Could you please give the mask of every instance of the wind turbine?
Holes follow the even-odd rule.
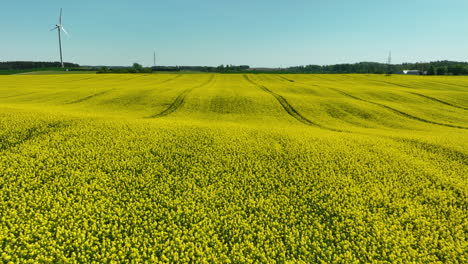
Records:
[[[62,24],[62,7],[60,10],[59,24],[56,24],[55,27],[50,30],[51,31],[56,30],[57,28],[58,33],[59,45],[60,53],[60,57],[61,67],[64,68],[64,66],[62,57],[62,53],[61,36],[61,31],[63,31],[68,37],[68,34],[66,30],[64,28]]]

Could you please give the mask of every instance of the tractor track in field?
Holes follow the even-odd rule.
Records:
[[[453,107],[465,110],[468,110],[468,108],[461,106],[455,105],[451,103],[432,97],[414,92],[410,92],[406,91],[405,92],[422,97],[434,101]],[[375,80],[370,80],[377,83],[382,83],[389,84],[405,88],[415,89],[412,87],[403,85],[391,82]],[[351,78],[359,78],[361,77],[354,77],[348,76]],[[450,85],[451,84],[441,83],[442,84]],[[365,79],[363,78],[361,78],[361,79]]]
[[[318,74],[313,74],[313,78],[318,78],[326,81],[333,82],[338,82],[335,80],[331,79],[321,76],[316,75]],[[303,83],[304,84],[309,85],[307,86],[311,86],[324,87],[321,85],[312,85],[307,83]],[[302,83],[301,81],[296,83]],[[351,78],[355,78],[353,77],[348,77]],[[324,75],[323,73],[322,75]]]
[[[376,80],[371,79],[371,81],[378,83],[383,83],[392,85],[396,86],[410,89],[414,90],[416,88],[409,86],[392,82]],[[441,84],[450,86],[461,87],[468,87],[468,86],[454,84],[442,82],[438,82],[431,80],[427,80],[430,81],[432,83],[437,84]],[[352,78],[357,78],[366,79],[362,77],[357,77],[353,76]]]
[[[460,126],[442,123],[437,122],[421,118],[404,112],[391,107],[386,105],[367,100],[357,97],[347,93],[335,88],[327,87],[327,88],[332,90],[345,96],[350,98],[368,103],[376,105],[391,111],[405,117],[422,122],[438,125],[443,126],[462,129],[468,129],[467,127]]]
[[[294,80],[286,78],[287,77],[281,76],[276,76],[279,78],[285,80],[289,82],[296,82]]]
[[[369,80],[376,83],[380,83],[389,84],[394,86],[398,86],[398,87],[414,89],[414,87],[408,86],[401,84],[396,83],[387,81],[383,81],[371,79],[367,79],[360,76],[352,76],[346,75],[350,77],[348,78],[362,79]]]
[[[468,165],[468,155],[460,151],[452,149],[447,147],[432,143],[420,141],[415,139],[411,139],[398,137],[384,136],[384,138],[387,138],[396,142],[402,143],[414,147],[418,149],[444,157],[446,159],[463,163],[464,165]]]
[[[425,95],[413,92],[407,92],[409,93],[434,101],[453,107],[465,110],[468,110],[468,108],[461,106],[455,105],[453,104],[439,99]]]
[[[87,77],[75,80],[72,82],[79,82],[93,79],[94,80],[107,80],[105,79],[109,76],[104,76],[107,74],[95,74],[95,76]],[[62,83],[69,83],[69,81],[62,81],[64,82],[59,82]]]
[[[407,86],[405,85],[392,82],[385,81],[375,80],[372,79],[371,81],[379,83],[383,83],[392,85],[400,87],[412,89],[414,90],[416,88],[409,86]],[[462,87],[468,87],[468,86],[454,84],[442,82],[432,81],[434,80],[427,80],[430,82],[435,84],[439,84],[451,86]],[[359,77],[352,77],[355,78],[359,78],[363,79],[365,78]]]
[[[254,85],[263,91],[270,94],[271,95],[280,103],[283,108],[287,113],[298,121],[306,125],[313,126],[332,131],[339,132],[348,132],[346,131],[340,130],[323,126],[310,120],[301,114],[282,96],[272,91],[266,87],[262,85],[258,84],[250,79],[247,75],[243,74],[244,78],[250,83]]]
[[[363,77],[359,76],[344,75],[344,76],[352,79],[356,79],[367,80],[376,83],[390,84],[391,85],[400,87],[405,88],[415,89],[414,88],[414,87],[404,85],[392,82],[386,81],[377,80],[371,79],[367,79]]]
[[[0,152],[5,151],[25,143],[41,136],[53,133],[59,130],[68,126],[65,122],[56,121],[58,122],[54,122],[44,125],[46,126],[36,126],[28,128],[24,131],[16,132],[15,142],[8,138],[8,135],[0,135]]]
[[[176,76],[176,77],[165,80],[158,84],[163,84],[177,79],[183,76],[181,75],[183,74],[179,74],[177,75]]]
[[[67,103],[65,104],[71,104],[82,103],[80,102],[86,101],[95,97],[103,95],[115,90],[116,89],[111,89],[104,91],[87,96]],[[176,76],[176,77],[165,80],[158,84],[161,84],[169,82],[181,77],[182,75],[180,74]],[[138,78],[143,77],[141,76],[137,76],[137,77],[126,79],[123,80],[125,81],[132,80]]]
[[[66,103],[67,104],[73,104],[80,103],[84,101],[86,101],[95,97],[103,95],[108,93],[116,89],[111,89],[109,90],[108,90],[93,94],[76,100]]]
[[[74,82],[87,80],[97,78],[95,77],[99,77],[97,76],[99,75],[95,76],[83,78],[75,80]]]
[[[276,76],[277,78],[291,82],[295,82],[295,80],[292,80],[282,76]],[[312,84],[308,84],[308,86],[312,86],[319,87],[319,85]]]
[[[467,88],[468,86],[466,85],[462,85],[450,83],[444,82],[440,82],[432,80],[427,80],[430,81],[432,83],[437,84],[448,85],[446,86],[462,87]],[[461,92],[467,92],[465,91],[458,91]]]
[[[30,93],[25,93],[21,94],[13,95],[2,97],[0,97],[0,99],[10,98],[17,97],[25,96],[40,93],[38,92],[34,92]]]
[[[180,108],[181,108],[185,101],[185,99],[188,93],[195,89],[200,88],[207,85],[213,81],[215,77],[215,75],[211,75],[209,79],[201,84],[198,85],[184,90],[178,95],[168,108],[157,114],[147,117],[148,118],[157,118],[166,116],[176,111]],[[175,79],[179,77],[174,78]]]
[[[467,127],[460,126],[442,123],[437,122],[425,119],[409,114],[386,105],[367,100],[357,97],[347,93],[335,88],[324,86],[329,89],[339,93],[347,97],[357,100],[376,105],[384,108],[398,114],[417,121],[433,124],[443,126],[454,128],[464,129],[468,129]],[[421,96],[431,100],[437,101],[441,103],[455,107],[460,108],[467,110],[466,108],[457,106],[443,101],[438,99],[423,95],[418,93],[408,92],[409,93]],[[379,81],[375,82],[380,82],[387,83],[395,85],[406,88],[412,88],[408,86],[404,86],[389,82]],[[320,78],[327,79],[320,76],[315,76]],[[353,78],[358,78],[356,77],[350,77]]]
[[[133,77],[128,78],[119,80],[120,81],[130,81],[136,79],[141,78],[145,76],[146,76],[146,74],[144,75],[140,75]]]

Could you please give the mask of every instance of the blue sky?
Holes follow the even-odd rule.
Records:
[[[349,63],[363,61],[385,62],[389,50],[393,50],[393,63],[439,60],[443,59],[468,61],[468,0],[394,0],[390,1],[376,0],[249,0],[197,0],[134,1],[118,0],[42,1],[24,0],[12,1],[2,0],[0,14],[0,61],[15,60],[59,61],[57,33],[49,31],[58,21],[59,9],[63,7],[63,24],[71,36],[63,38],[64,60],[86,65],[129,65],[136,61],[148,67],[153,63],[153,51],[157,51],[157,65],[196,65],[245,64],[253,66],[284,67],[293,65]]]

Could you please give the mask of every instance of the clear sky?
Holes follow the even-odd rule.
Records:
[[[87,65],[130,65],[135,61],[149,67],[153,62],[153,51],[157,52],[157,65],[195,65],[246,64],[252,66],[283,67],[295,65],[349,63],[363,61],[385,62],[391,49],[394,63],[438,60],[442,59],[468,61],[468,0],[290,0],[138,0],[81,0],[77,1],[33,0],[1,0],[0,19],[0,61],[14,60],[59,61],[57,33],[49,31],[58,22],[59,8],[63,7],[63,24],[71,36],[63,38],[64,61]]]

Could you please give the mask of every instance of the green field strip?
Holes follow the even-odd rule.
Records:
[[[199,85],[189,88],[185,90],[176,97],[175,99],[168,108],[161,112],[157,114],[147,117],[150,118],[154,118],[163,117],[168,115],[176,111],[183,106],[184,102],[185,102],[185,98],[192,90],[203,87],[210,84],[214,80],[215,76],[216,75],[211,75],[208,80]]]
[[[307,125],[311,126],[315,126],[324,129],[337,132],[347,132],[345,131],[333,128],[326,127],[310,120],[299,113],[284,97],[272,91],[266,87],[262,85],[260,85],[253,81],[246,75],[244,75],[244,78],[249,82],[262,90],[267,93],[268,93],[274,97],[288,114],[300,122]]]

